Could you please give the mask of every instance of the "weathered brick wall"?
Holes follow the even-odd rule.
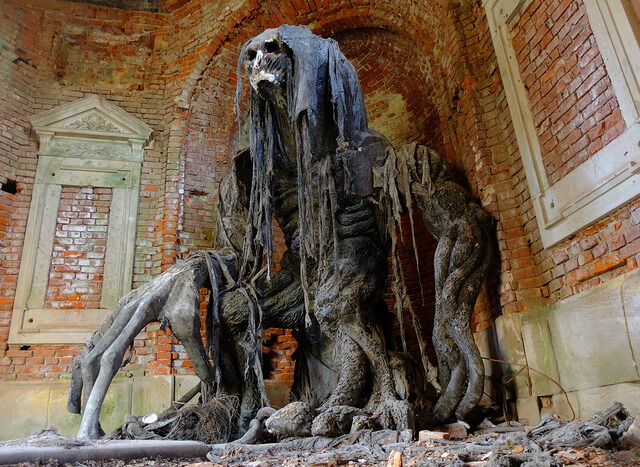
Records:
[[[514,45],[518,51],[520,67],[534,112],[534,119],[543,148],[543,155],[550,182],[556,182],[582,161],[586,160],[624,130],[618,107],[605,69],[587,20],[582,2],[553,3],[552,8],[542,2],[533,1],[527,4],[516,21],[529,26],[521,30],[514,29]],[[502,262],[499,290],[502,310],[506,313],[537,309],[588,289],[637,268],[638,255],[640,251],[638,203],[631,203],[574,236],[549,249],[543,248],[510,117],[503,96],[496,100],[501,117],[502,138],[506,148],[506,161],[510,166],[509,173],[517,179],[501,182],[501,186],[513,185],[512,192],[497,192],[497,209],[504,221],[497,224]],[[574,103],[566,107],[565,102]]]
[[[640,22],[640,1],[638,0],[630,0],[631,2],[631,6],[635,15],[636,19]]]
[[[32,16],[15,17],[13,7],[4,1],[0,6],[0,30],[2,57],[0,64],[2,82],[0,104],[0,145],[3,183],[7,180],[16,180],[18,191],[14,194],[0,192],[3,205],[2,246],[0,253],[2,257],[2,268],[0,268],[0,280],[2,287],[0,307],[0,379],[15,379],[44,378],[45,371],[38,371],[36,363],[29,358],[45,358],[41,355],[36,356],[29,350],[9,349],[6,343],[8,338],[11,319],[25,223],[29,205],[28,176],[32,177],[35,170],[33,145],[29,140],[29,127],[28,119],[35,92],[34,82],[37,73],[31,63],[35,54],[20,43],[34,41],[37,19]],[[33,29],[33,33],[24,33],[24,29]]]
[[[0,6],[0,81],[2,85],[0,89],[0,183],[7,184],[16,183],[17,192],[0,191],[0,354],[2,365],[8,365],[12,362],[5,354],[13,306],[13,300],[21,251],[18,245],[23,234],[20,224],[16,225],[20,218],[25,218],[28,213],[28,205],[22,192],[24,188],[22,177],[28,170],[27,164],[21,162],[24,147],[29,145],[29,125],[27,120],[29,104],[33,99],[33,81],[34,69],[27,63],[28,52],[18,46],[18,40],[22,37],[21,24],[34,22],[31,18],[13,18],[12,7],[4,1]],[[9,367],[1,366],[0,374],[11,374]]]
[[[552,277],[547,285],[550,298],[554,302],[583,291],[633,270],[637,269],[640,258],[640,202],[636,201],[618,210],[598,223],[552,249],[550,253],[553,262],[549,272],[543,273],[545,277]]]
[[[165,11],[165,0],[93,0],[93,3],[103,6],[117,8],[133,9],[147,11],[160,12]],[[82,2],[82,0],[68,0],[72,2]]]
[[[434,15],[429,23],[434,41],[431,71],[444,146],[443,157],[453,171],[458,183],[468,188],[473,195],[498,221],[496,225],[499,232],[501,213],[495,202],[495,193],[501,191],[503,196],[511,196],[512,186],[504,184],[500,187],[501,180],[509,179],[509,175],[502,173],[509,167],[505,164],[496,164],[500,150],[492,146],[502,143],[496,121],[496,115],[491,106],[502,89],[495,83],[496,61],[484,12],[478,2],[448,2],[438,16]],[[488,327],[499,310],[495,292],[497,285],[494,273],[490,273],[488,284],[480,295],[472,317],[473,330],[479,331]],[[494,246],[494,254],[499,264],[499,254]]]
[[[418,141],[442,153],[443,147],[439,118],[434,103],[436,99],[434,86],[430,79],[430,68],[428,56],[423,52],[416,52],[414,44],[406,37],[398,33],[376,28],[349,29],[332,36],[339,44],[341,50],[356,68],[363,90],[370,126],[387,137],[392,145],[397,148],[405,144]]]
[[[494,248],[495,264],[484,291],[479,298],[472,320],[475,330],[480,331],[488,327],[497,313],[509,310],[509,306],[515,306],[522,310],[528,306],[535,307],[540,305],[538,286],[521,280],[536,275],[531,273],[529,263],[532,259],[532,238],[526,234],[525,225],[529,226],[539,238],[532,212],[532,205],[510,115],[484,11],[477,3],[470,9],[459,8],[456,12],[460,31],[470,31],[464,35],[465,55],[459,59],[464,72],[458,73],[459,87],[457,106],[462,111],[459,118],[454,118],[452,127],[457,147],[456,152],[460,153],[465,143],[472,147],[466,150],[472,155],[466,164],[471,189],[477,193],[484,207],[492,214],[496,221],[496,242]]]
[[[102,288],[107,231],[111,201],[111,188],[73,187],[63,187],[61,194],[50,269],[45,301],[45,307],[62,309],[77,308],[100,309],[100,296]]]
[[[32,347],[28,346],[19,347],[11,346],[0,352],[0,381],[19,381],[53,379],[58,379],[64,374],[68,374],[73,358],[79,350],[77,346],[61,345],[41,345]]]
[[[159,61],[152,52],[161,45],[155,43],[153,34],[161,24],[160,16],[154,13],[97,7],[86,4],[36,0],[30,3],[9,1],[0,3],[0,49],[2,56],[0,63],[0,154],[0,177],[17,182],[17,194],[0,192],[4,223],[0,225],[2,265],[0,276],[2,287],[0,306],[0,380],[58,378],[69,371],[71,359],[80,349],[80,345],[9,346],[7,342],[18,271],[37,161],[37,148],[28,119],[32,115],[81,98],[91,93],[100,94],[162,133],[165,117],[157,111],[163,104],[164,94]],[[160,257],[156,259],[157,269],[152,272],[161,233],[154,222],[163,200],[157,186],[161,185],[164,172],[162,139],[158,138],[154,148],[145,151],[141,184],[141,198],[134,282],[143,281],[159,271]],[[54,277],[49,298],[52,306],[94,307],[93,299],[75,300],[77,294],[71,294],[72,300],[61,300]],[[74,232],[87,232],[91,226],[80,224]],[[66,285],[71,286],[70,277],[65,277]]]
[[[292,382],[294,374],[294,363],[291,357],[297,348],[297,342],[292,335],[290,330],[278,329],[267,329],[265,332],[263,346],[263,369],[265,379],[272,379],[278,381]]]
[[[533,0],[528,3],[511,23],[511,31],[515,51],[534,116],[534,120],[542,148],[542,158],[551,185],[621,134],[625,127],[618,103],[611,88],[611,83],[590,26],[582,0],[571,1]]]

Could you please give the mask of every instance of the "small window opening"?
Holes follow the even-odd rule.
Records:
[[[17,184],[15,180],[7,179],[7,181],[6,182],[1,184],[0,189],[1,190],[8,193],[12,194],[16,194],[18,190],[17,189]]]

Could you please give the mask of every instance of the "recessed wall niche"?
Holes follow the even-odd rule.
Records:
[[[9,339],[9,344],[51,344],[82,343],[103,321],[115,306],[120,296],[130,290],[133,265],[141,167],[145,145],[152,131],[150,127],[113,104],[95,94],[86,98],[35,115],[30,120],[39,141],[38,162],[24,244]]]

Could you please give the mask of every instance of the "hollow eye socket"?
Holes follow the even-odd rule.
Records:
[[[278,43],[274,41],[270,41],[265,43],[265,51],[268,53],[273,53],[278,52],[280,48]]]
[[[249,61],[253,61],[256,57],[257,55],[257,51],[255,50],[248,50],[247,53],[247,58]]]

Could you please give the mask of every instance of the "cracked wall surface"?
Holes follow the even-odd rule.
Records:
[[[485,342],[483,355],[514,362],[502,370],[507,374],[516,375],[511,384],[512,399],[517,400],[519,416],[531,423],[538,423],[540,415],[551,411],[567,418],[573,417],[588,418],[603,407],[618,400],[622,401],[632,413],[640,412],[640,373],[639,369],[640,329],[640,271],[635,271],[543,309],[534,311],[499,317],[488,333],[491,344]]]

